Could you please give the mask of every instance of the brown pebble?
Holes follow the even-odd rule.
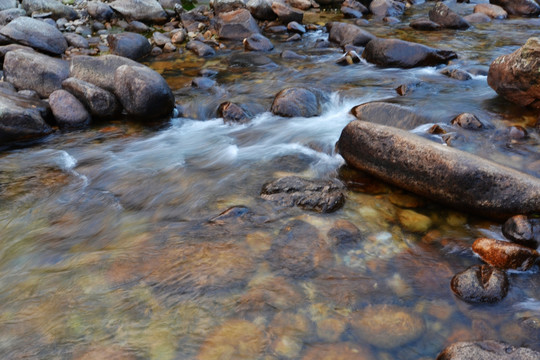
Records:
[[[479,255],[482,260],[495,267],[502,269],[511,269],[523,271],[530,269],[539,255],[537,251],[518,244],[487,238],[478,238],[473,244],[472,248],[475,253]]]

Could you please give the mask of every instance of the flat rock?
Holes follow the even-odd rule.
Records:
[[[167,15],[157,0],[117,0],[109,4],[111,8],[123,15],[124,17],[135,20],[142,21],[157,22],[157,23],[166,21]]]
[[[62,87],[75,96],[86,106],[92,116],[99,118],[108,118],[119,114],[121,110],[121,106],[115,96],[110,92],[88,82],[74,78],[68,78],[62,82]]]
[[[444,28],[455,29],[459,29],[463,30],[470,27],[469,23],[465,20],[459,15],[452,10],[445,4],[442,2],[437,2],[433,9],[429,10],[429,19],[439,24]]]
[[[472,342],[461,342],[455,343],[445,348],[438,356],[436,360],[536,360],[540,359],[540,352],[534,351],[528,348],[520,347],[516,347],[512,345],[501,342],[490,340],[484,340],[486,341]]]
[[[60,89],[53,92],[49,97],[49,103],[56,122],[61,129],[79,129],[88,126],[91,120],[91,116],[80,101],[72,94],[64,90]]]
[[[51,13],[51,17],[54,19],[65,18],[69,20],[73,20],[78,18],[78,14],[73,8],[63,4],[59,1],[53,0],[22,0],[22,7],[30,16],[34,13]]]
[[[421,18],[413,20],[412,22],[408,25],[414,29],[418,30],[427,31],[437,31],[441,29],[443,27],[437,23],[426,18]]]
[[[247,9],[240,9],[235,11],[225,13],[221,13],[218,17],[218,35],[220,39],[227,40],[242,40],[254,34],[260,33],[260,30],[255,20]]]
[[[366,172],[385,181],[429,199],[478,215],[499,218],[507,218],[516,214],[538,213],[540,209],[540,179],[454,148],[439,144],[403,130],[367,122],[354,120],[345,127],[337,144],[338,151],[349,165]]]
[[[479,238],[472,244],[472,250],[479,255],[481,259],[492,266],[501,269],[510,269],[522,271],[525,271],[532,267],[539,256],[538,252],[530,248],[514,243],[498,240],[486,238]]]
[[[485,14],[481,13],[474,13],[468,15],[464,17],[464,20],[471,24],[487,23],[491,22],[492,18]]]
[[[350,44],[357,46],[364,46],[370,41],[376,38],[375,36],[363,29],[353,24],[344,23],[340,22],[330,22],[326,24],[329,34],[329,41],[333,42],[341,46],[344,46]]]
[[[451,279],[451,289],[458,297],[467,302],[472,303],[495,303],[501,301],[507,294],[509,285],[508,278],[505,272],[489,265],[474,265],[464,271],[457,274]]]
[[[396,127],[408,130],[411,130],[421,125],[434,122],[434,120],[419,114],[413,109],[401,105],[390,103],[375,101],[355,106],[351,110],[351,114],[360,120]]]
[[[489,3],[502,7],[508,14],[527,17],[532,17],[540,15],[540,7],[536,1],[532,0],[490,0]]]
[[[307,210],[325,213],[336,211],[343,206],[345,199],[343,192],[344,188],[342,184],[336,181],[321,181],[309,180],[294,176],[288,176],[265,184],[261,191],[261,198],[276,202],[282,206],[289,206],[287,207],[297,206]]]
[[[14,85],[20,90],[34,90],[43,98],[48,97],[52,92],[61,88],[62,81],[66,79],[69,75],[69,65],[67,61],[55,58],[35,52],[22,49],[8,52],[5,57],[4,62],[4,75],[6,80]]]
[[[131,32],[124,32],[116,34],[111,34],[107,36],[107,41],[109,45],[110,51],[112,54],[136,60],[146,56],[150,54],[152,47],[147,38],[140,34]]]
[[[206,57],[215,55],[215,53],[214,49],[210,46],[200,41],[194,40],[187,42],[186,49],[187,49],[193,52],[198,56],[202,57]]]
[[[42,21],[27,17],[17,17],[7,25],[0,30],[0,34],[5,36],[17,42],[48,53],[59,55],[64,53],[68,46],[67,42],[61,32],[54,26]]]
[[[271,112],[276,115],[286,117],[310,117],[320,115],[320,105],[316,95],[308,89],[295,87],[297,88],[287,88],[280,91],[275,97],[271,107]]]

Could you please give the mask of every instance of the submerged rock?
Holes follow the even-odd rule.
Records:
[[[532,267],[539,256],[538,252],[525,246],[504,241],[486,238],[479,238],[473,243],[472,248],[475,253],[479,255],[482,260],[491,265],[497,268],[504,269],[512,269],[521,271],[525,271]]]
[[[280,91],[275,97],[271,107],[271,112],[276,115],[286,117],[312,117],[320,114],[320,106],[316,95],[308,89],[295,87],[297,88],[287,88]]]
[[[310,210],[325,213],[336,211],[343,206],[345,199],[343,192],[344,188],[342,184],[336,181],[309,180],[294,176],[289,176],[264,184],[261,193],[261,197],[267,200],[275,201],[282,206],[297,206],[306,210]]]
[[[470,267],[464,271],[455,275],[451,281],[451,289],[457,296],[467,302],[474,303],[494,303],[503,299],[507,294],[509,285],[508,278],[505,272],[488,265],[476,265]]]
[[[275,47],[270,40],[261,34],[253,34],[243,40],[245,50],[250,51],[270,51]]]
[[[374,360],[375,358],[369,348],[360,346],[352,343],[332,343],[328,344],[320,344],[310,345],[301,360]]]
[[[406,2],[401,0],[372,0],[369,6],[370,11],[376,16],[383,17],[389,16],[390,17],[394,17],[402,15],[405,9]]]
[[[67,41],[59,30],[54,26],[39,20],[27,17],[18,17],[0,30],[0,34],[5,36],[17,42],[45,52],[57,55],[63,54],[66,50],[68,46]]]
[[[490,87],[495,90],[498,94],[513,102],[522,106],[530,106],[534,108],[540,108],[540,38],[534,37],[528,39],[524,46],[512,53],[498,57],[490,66],[487,80]]]
[[[356,25],[352,24],[337,22],[330,22],[326,24],[329,34],[329,41],[336,43],[341,46],[344,46],[350,44],[357,46],[364,46],[370,41],[376,38],[375,36],[363,29]]]
[[[445,4],[442,2],[437,2],[433,9],[430,10],[429,15],[430,20],[434,21],[440,25],[444,28],[455,29],[460,29],[464,30],[470,27],[469,23],[456,13],[452,10]]]
[[[474,214],[499,218],[520,214],[540,212],[540,179],[528,175],[459,150],[436,143],[405,131],[381,125],[356,120],[348,124],[343,131],[337,145],[338,150],[348,164],[386,181],[422,196]]]
[[[512,345],[501,342],[490,340],[484,340],[486,341],[474,342],[458,342],[447,347],[438,355],[436,360],[535,360],[540,359],[540,353],[524,347],[516,347]]]
[[[368,42],[362,55],[367,61],[383,67],[390,67],[411,68],[421,66],[431,66],[448,63],[448,61],[457,58],[457,54],[449,50],[442,50],[411,42],[394,39],[385,39],[378,38]]]
[[[355,106],[351,109],[351,113],[359,120],[360,120],[411,130],[421,125],[433,122],[433,120],[418,114],[414,109],[411,109],[401,105],[377,101],[374,101]]]
[[[536,1],[532,0],[490,0],[489,3],[500,6],[510,14],[520,16],[527,16],[531,17],[536,16],[540,14],[540,6]]]

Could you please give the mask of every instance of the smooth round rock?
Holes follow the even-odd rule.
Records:
[[[49,103],[54,116],[59,127],[63,129],[77,129],[85,127],[91,122],[91,116],[82,103],[72,94],[64,90],[55,90],[49,97]]]
[[[286,117],[310,117],[320,115],[320,108],[318,100],[315,94],[309,90],[296,87],[298,88],[287,88],[280,91],[275,97],[271,107],[271,112],[276,115]]]
[[[243,40],[245,50],[250,51],[271,51],[274,47],[270,40],[264,36],[260,34],[253,34]]]
[[[455,29],[459,29],[463,30],[470,27],[469,23],[456,13],[450,9],[447,5],[442,2],[437,2],[433,9],[430,10],[429,15],[429,19],[439,24],[444,28]]]
[[[470,267],[464,271],[455,275],[451,281],[451,289],[458,297],[467,302],[474,303],[495,303],[501,301],[507,294],[509,285],[508,278],[505,272],[488,265],[476,265]]]
[[[62,87],[74,95],[84,104],[91,114],[93,116],[100,118],[106,118],[111,117],[120,113],[121,107],[117,99],[112,93],[97,86],[79,79],[73,78],[68,78],[62,82]]]
[[[538,247],[538,243],[535,237],[533,227],[526,215],[517,215],[510,218],[503,224],[502,228],[502,232],[505,237],[515,243],[535,249]]]
[[[217,112],[219,117],[222,117],[225,123],[244,123],[249,122],[250,119],[248,115],[241,107],[236,104],[229,102],[223,102],[218,108]]]
[[[55,27],[42,21],[27,17],[17,17],[7,25],[0,30],[0,34],[20,43],[45,52],[57,55],[63,54],[67,48],[68,44],[62,33]]]
[[[107,35],[107,40],[112,54],[135,60],[139,59],[150,54],[152,47],[147,38],[140,34],[131,32],[125,32],[121,33]]]
[[[469,113],[462,113],[455,117],[451,122],[452,125],[455,125],[468,130],[478,130],[484,128],[484,126],[482,122],[473,114]]]

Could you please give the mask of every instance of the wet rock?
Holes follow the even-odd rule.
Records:
[[[0,30],[0,34],[5,36],[17,42],[48,53],[59,55],[64,53],[68,46],[67,42],[61,32],[56,27],[41,21],[27,17],[18,17]]]
[[[229,57],[228,61],[230,66],[232,67],[247,68],[251,67],[270,68],[278,67],[269,57],[265,56],[260,53],[248,53],[242,54],[236,53]]]
[[[286,117],[312,117],[320,114],[320,106],[316,95],[308,89],[302,88],[287,88],[280,91],[275,97],[271,107],[271,112],[276,115]]]
[[[128,114],[138,117],[149,119],[154,119],[171,116],[174,107],[174,97],[170,88],[162,76],[155,71],[147,67],[122,65],[114,73],[115,88],[114,92]]]
[[[57,19],[61,18],[65,18],[69,20],[73,20],[78,18],[78,14],[73,8],[66,5],[58,1],[52,0],[23,0],[21,5],[24,10],[30,15],[34,13],[50,13],[52,18]]]
[[[228,320],[211,334],[207,338],[202,345],[196,360],[222,360],[245,359],[255,359],[261,356],[266,346],[266,339],[262,330],[254,324],[245,320]]]
[[[0,11],[0,25],[6,25],[10,22],[16,18],[23,16],[26,16],[26,11],[22,9],[16,8],[12,9],[9,9]]]
[[[206,77],[197,77],[192,80],[192,87],[204,90],[207,90],[213,87],[216,83],[216,81]]]
[[[355,51],[351,50],[346,52],[343,56],[336,61],[337,64],[342,65],[351,65],[355,63],[359,63],[361,60],[360,55],[358,55]]]
[[[131,21],[128,25],[125,30],[129,32],[140,33],[145,33],[151,30],[150,29],[146,24],[145,24],[139,21]]]
[[[295,32],[301,34],[307,33],[306,32],[306,28],[302,25],[294,21],[287,23],[287,30],[291,32]]]
[[[505,237],[515,243],[534,249],[538,248],[540,237],[536,238],[533,226],[529,220],[526,215],[517,215],[510,218],[503,224],[502,228],[502,232]]]
[[[395,88],[397,94],[401,96],[404,96],[412,94],[419,84],[420,83],[410,82],[412,83],[407,83],[399,85],[396,89]]]
[[[109,4],[111,8],[118,12],[127,18],[139,21],[148,21],[154,23],[160,23],[165,22],[167,18],[167,14],[156,0],[117,0]]]
[[[243,40],[245,50],[250,51],[271,51],[274,47],[270,40],[264,36],[260,34],[254,34]]]
[[[474,9],[474,13],[482,13],[490,17],[490,18],[499,19],[503,19],[507,18],[508,15],[506,11],[501,7],[497,5],[485,3],[480,3],[482,4],[477,4]]]
[[[487,15],[482,13],[474,13],[464,17],[464,20],[471,24],[487,23],[491,22],[491,18]]]
[[[442,2],[437,2],[433,9],[429,10],[429,19],[439,24],[444,28],[455,29],[459,29],[463,30],[468,28],[471,26],[463,18],[453,11],[445,4]]]
[[[363,14],[369,14],[370,12],[370,10],[359,1],[355,0],[346,0],[342,2],[342,6],[359,11]]]
[[[177,29],[171,32],[171,41],[172,43],[177,45],[183,43],[187,37],[187,34],[185,30],[183,29]]]
[[[326,24],[327,29],[329,33],[329,41],[336,43],[341,46],[346,46],[344,45],[351,44],[357,46],[365,46],[369,42],[375,38],[375,36],[359,27],[355,25],[346,23],[336,22],[331,22]]]
[[[342,335],[348,327],[348,323],[346,319],[340,316],[334,317],[328,317],[317,321],[317,335],[322,342],[329,343],[335,343],[339,341]]]
[[[363,15],[361,11],[349,8],[349,7],[342,6],[340,10],[344,17],[344,18],[353,19],[357,19],[362,17]]]
[[[305,57],[307,56],[298,54],[293,51],[289,50],[285,50],[281,53],[280,57],[284,59],[295,60],[302,60],[307,58]]]
[[[513,140],[520,140],[525,139],[528,137],[528,133],[526,129],[523,127],[518,125],[514,125],[507,128],[507,133],[509,138]]]
[[[332,246],[342,247],[355,244],[362,240],[363,240],[363,236],[358,228],[352,223],[346,220],[337,220],[333,225],[331,229],[328,231],[327,236]]]
[[[524,347],[517,347],[501,342],[490,340],[484,340],[486,341],[474,342],[458,342],[447,347],[438,355],[436,360],[535,360],[540,358],[540,353]]]
[[[470,74],[463,70],[454,68],[444,68],[446,69],[442,69],[440,73],[446,76],[456,80],[463,81],[471,80],[473,78]]]
[[[87,49],[89,48],[89,44],[87,40],[85,38],[78,34],[74,33],[65,33],[64,36],[69,46],[71,46],[82,49]]]
[[[393,349],[403,346],[420,338],[425,333],[425,325],[424,320],[410,309],[400,307],[391,305],[373,305],[352,314],[350,324],[355,335],[364,341],[372,345],[382,349]]]
[[[427,123],[433,122],[433,120],[418,114],[412,109],[397,104],[375,101],[355,106],[351,110],[351,114],[353,115],[359,120],[385,125],[397,127],[409,130]]]
[[[393,17],[402,15],[405,9],[405,1],[397,0],[373,0],[370,4],[369,8],[372,13],[376,16],[383,17],[388,16]]]
[[[522,271],[528,270],[535,262],[539,255],[536,251],[527,247],[509,242],[486,238],[479,238],[472,244],[472,250],[479,255],[481,259],[492,266],[502,269],[512,269]]]
[[[194,40],[187,42],[186,49],[187,49],[195,53],[197,56],[202,57],[214,56],[215,52],[213,48],[206,44],[200,41]]]
[[[427,31],[437,31],[441,29],[441,25],[429,19],[425,18],[419,18],[414,20],[408,25],[414,29],[418,30]]]
[[[271,350],[273,352],[281,357],[292,359],[297,359],[303,347],[304,342],[308,341],[314,332],[312,322],[303,314],[291,312],[278,312],[267,329],[272,340],[270,346]]]
[[[489,0],[490,3],[501,7],[509,14],[513,15],[529,17],[538,16],[540,13],[540,7],[536,1],[532,0]]]
[[[306,210],[310,210],[324,213],[336,211],[343,206],[345,200],[343,192],[343,187],[338,181],[319,181],[303,179],[295,176],[289,176],[265,184],[261,191],[261,197],[267,200],[275,201],[282,206],[297,206]]]
[[[445,64],[450,60],[457,58],[456,52],[448,50],[441,50],[410,42],[394,39],[384,39],[378,38],[368,42],[362,55],[367,61],[383,67],[390,67],[411,68],[421,66],[432,66],[441,64]]]
[[[62,87],[78,98],[86,107],[92,116],[99,118],[108,118],[119,114],[121,110],[121,106],[115,96],[110,92],[92,84],[76,78],[68,78],[62,82]]]
[[[287,33],[287,27],[283,25],[278,25],[274,26],[270,26],[266,28],[265,29],[266,32],[273,34],[283,34]]]
[[[281,311],[295,308],[305,300],[301,290],[296,286],[291,283],[284,277],[267,277],[260,280],[251,281],[248,285],[249,289],[245,295],[239,300],[239,311],[253,311],[259,313],[265,309],[275,311],[276,308]]]
[[[55,90],[49,97],[49,103],[57,124],[62,129],[79,129],[88,126],[91,120],[91,116],[80,101],[72,94],[64,90]]]
[[[297,33],[298,34],[295,34],[291,36],[284,41],[288,42],[299,41],[302,39],[301,35]]]
[[[246,8],[246,3],[242,0],[214,0],[211,4],[214,10],[215,15],[219,15],[219,14],[233,11]]]
[[[375,358],[369,348],[360,346],[352,343],[332,343],[328,344],[319,344],[309,345],[302,359],[303,360],[374,360]]]
[[[273,1],[271,0],[249,0],[246,5],[249,10],[254,17],[259,20],[267,20],[271,21],[276,19],[277,16],[272,9],[272,5]]]
[[[487,80],[490,87],[495,90],[498,94],[511,101],[522,106],[530,106],[536,108],[540,108],[540,73],[537,71],[540,67],[540,38],[528,38],[527,43],[511,54],[503,55],[497,58],[490,66]]]
[[[534,177],[453,148],[439,144],[402,130],[358,120],[348,124],[343,131],[337,145],[337,149],[349,165],[424,197],[479,215],[495,217],[507,217],[518,214],[538,213],[540,205],[540,180]],[[426,159],[412,163],[411,159]]]
[[[276,1],[271,5],[273,11],[277,16],[282,23],[287,24],[290,22],[295,21],[302,24],[303,18],[304,13],[300,10],[293,8],[287,4]]]
[[[488,265],[476,265],[470,267],[464,271],[455,275],[451,281],[451,289],[458,297],[467,302],[472,303],[495,303],[501,301],[507,294],[509,285],[508,278],[505,272]]]
[[[221,40],[242,40],[254,34],[260,33],[260,30],[255,20],[247,9],[241,9],[234,11],[220,14],[218,17],[218,34]]]
[[[423,233],[427,232],[432,225],[432,220],[428,217],[424,215],[418,213],[412,210],[401,210],[398,214],[398,218],[401,225],[407,230],[412,232]]]
[[[62,81],[66,79],[69,75],[69,67],[68,62],[31,51],[22,49],[8,52],[5,57],[4,62],[4,72],[5,80],[11,83],[20,90],[35,90],[41,97],[45,98],[49,96],[52,92],[61,88]]]
[[[218,112],[218,116],[223,118],[224,123],[246,123],[250,121],[248,114],[242,108],[236,104],[229,102],[225,102],[219,105]]]
[[[97,57],[82,55],[80,56],[73,56],[69,68],[69,77],[73,77],[88,82],[111,92],[114,92],[115,86],[114,73],[121,65],[137,66],[142,67],[144,66],[130,59],[115,55],[105,55]]]
[[[114,14],[114,12],[111,7],[107,4],[102,2],[96,1],[90,1],[87,5],[87,10],[89,15],[93,18],[98,21],[109,21]]]
[[[16,94],[9,90],[0,89],[0,143],[5,144],[11,142],[30,140],[46,136],[53,131],[44,120],[50,111],[49,107],[47,103],[39,100],[35,100]]]
[[[478,130],[484,128],[484,126],[482,122],[473,114],[469,113],[462,113],[457,116],[453,119],[452,119],[450,124],[455,125],[468,130]]]
[[[124,32],[116,34],[111,34],[106,37],[112,54],[135,60],[139,59],[150,54],[152,47],[147,38],[140,34],[129,32]]]
[[[292,7],[297,9],[304,10],[304,11],[309,9],[312,7],[312,3],[311,0],[286,0],[286,3]]]

